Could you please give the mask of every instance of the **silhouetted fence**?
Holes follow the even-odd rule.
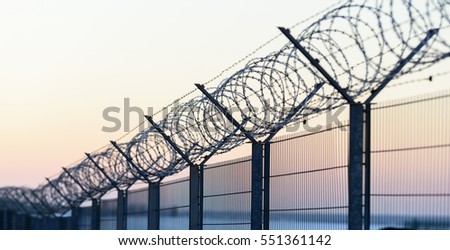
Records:
[[[364,191],[363,198],[364,221],[366,228],[375,229],[390,227],[421,229],[450,229],[450,131],[448,127],[450,120],[450,90],[439,93],[397,101],[371,105],[370,122],[370,145],[370,155],[365,154],[365,172],[363,181]],[[291,134],[274,138],[270,144],[270,200],[263,199],[270,207],[268,216],[263,210],[264,219],[268,219],[270,229],[347,229],[349,217],[348,163],[350,123],[342,121],[316,131]],[[200,172],[199,185],[200,229],[251,229],[252,157],[243,158],[207,165]],[[158,227],[162,229],[190,229],[190,177],[184,177],[179,179],[161,183],[158,187],[159,199],[158,221],[149,218],[152,197],[147,188],[127,191],[127,207],[124,214],[126,229],[145,229]],[[98,216],[89,205],[72,210],[77,212],[78,229],[95,229],[96,215],[101,229],[117,229],[118,200],[109,198],[100,200]],[[58,229],[73,228],[68,217],[39,219],[3,210],[0,217],[1,228],[14,229]]]

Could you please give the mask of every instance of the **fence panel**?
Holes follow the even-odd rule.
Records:
[[[105,230],[113,230],[117,229],[117,199],[106,199],[101,201],[100,229]]]
[[[148,223],[148,188],[141,188],[143,189],[131,190],[129,191],[127,205],[128,203],[127,220],[127,229],[134,230],[146,230]]]
[[[275,138],[271,145],[271,164],[270,215],[270,229],[300,229],[304,230],[321,229],[347,229],[347,223],[348,196],[347,183],[348,135],[349,129],[347,125],[335,126],[316,132],[308,132]]]
[[[431,95],[375,105],[372,111],[372,148],[371,152],[372,164],[372,182],[371,187],[372,191],[371,200],[372,218],[371,229],[376,229],[390,227],[403,227],[417,229],[450,229],[450,140],[450,131],[448,127],[450,120],[450,92],[447,91]]]
[[[221,163],[209,165],[204,168],[204,202],[203,225],[204,229],[238,230],[245,229],[250,229],[251,189],[251,157],[245,157],[239,159],[228,161]]]
[[[450,229],[450,130],[448,126],[450,122],[450,90],[430,95],[372,105],[371,120],[371,229],[393,228],[430,229]],[[319,131],[296,133],[274,138],[271,143],[270,162],[271,167],[270,184],[270,229],[314,230],[347,229],[348,211],[348,172],[349,124],[345,123],[324,128]],[[251,201],[251,156],[208,165],[204,167],[203,228],[229,230],[250,229]],[[161,183],[160,192],[160,229],[189,229],[189,177]],[[148,188],[142,188],[128,191],[127,229],[147,229],[148,218]],[[29,218],[11,211],[3,211],[0,221],[1,228],[57,229],[69,225],[70,220]],[[101,229],[117,229],[117,199],[101,199]],[[83,230],[91,230],[92,207],[79,207],[78,227]]]
[[[78,213],[79,218],[78,219],[78,226],[80,230],[91,230],[92,228],[92,223],[91,219],[92,215],[92,207],[88,206],[90,207],[80,207]]]
[[[189,230],[189,178],[181,178],[181,179],[173,181],[162,183],[160,191],[161,192],[160,201],[160,229],[179,230]]]

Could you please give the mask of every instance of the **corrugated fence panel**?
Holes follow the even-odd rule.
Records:
[[[160,229],[177,230],[189,230],[189,178],[182,178],[177,180],[173,181],[166,182],[161,184],[160,191]]]
[[[91,220],[92,208],[90,207],[80,207],[79,209],[79,213],[78,226],[80,230],[91,230],[92,228],[91,224]]]
[[[373,107],[372,114],[372,172],[372,196],[372,218],[371,229],[376,229],[390,227],[403,227],[417,229],[450,229],[450,131],[449,127],[450,117],[450,91],[394,102],[384,103]]]
[[[246,157],[239,159],[228,161],[222,163],[209,165],[204,168],[204,202],[203,225],[204,229],[214,229],[231,230],[250,229],[251,189],[251,157]]]
[[[271,146],[271,178],[270,201],[270,229],[300,229],[304,230],[321,229],[347,229],[347,223],[348,196],[347,185],[348,134],[349,129],[347,125],[343,125],[323,129],[317,132],[289,135],[273,139]]]
[[[148,223],[148,188],[141,188],[143,189],[131,190],[128,193],[128,198],[127,205],[128,203],[127,220],[127,229],[134,230],[146,230]]]
[[[450,120],[450,91],[430,95],[372,105],[371,128],[371,229],[391,228],[430,229],[450,229]],[[348,160],[349,124],[345,123],[324,128],[319,131],[291,134],[273,139],[271,144],[270,209],[270,229],[312,230],[347,229],[348,211]],[[204,167],[203,229],[222,229],[229,230],[250,229],[251,201],[251,156],[209,165]],[[161,183],[160,192],[160,229],[189,229],[189,177]],[[128,194],[127,229],[147,229],[148,203],[148,188],[129,190]],[[116,229],[117,199],[101,199],[101,229]],[[79,229],[91,229],[91,206],[79,208]],[[33,219],[34,229],[58,227],[65,223],[45,225],[45,221]],[[16,216],[18,228],[24,227],[24,218]]]
[[[100,225],[102,230],[113,230],[117,229],[117,199],[104,199],[106,200],[101,200],[101,218]]]

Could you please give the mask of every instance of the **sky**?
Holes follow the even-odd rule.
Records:
[[[91,152],[120,137],[125,133],[123,125],[118,132],[103,132],[102,127],[112,125],[103,118],[103,111],[109,107],[119,107],[122,111],[115,116],[123,120],[124,98],[129,98],[130,105],[140,107],[145,110],[150,107],[157,110],[195,88],[194,83],[207,81],[279,33],[277,26],[289,27],[336,2],[327,0],[305,1],[292,0],[274,1],[262,0],[240,1],[235,0],[221,1],[192,0],[150,1],[87,0],[71,1],[52,0],[46,1],[16,0],[0,2],[0,187],[9,185],[35,187],[49,177],[59,173],[62,166],[69,166],[84,156],[84,152]],[[417,86],[407,91],[390,92],[384,98],[395,98],[407,92],[411,94],[446,88],[441,85],[435,88]],[[268,46],[269,51],[276,50],[287,41],[281,37]],[[137,114],[131,114],[130,127],[134,127],[138,122]]]

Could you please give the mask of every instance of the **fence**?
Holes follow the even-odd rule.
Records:
[[[78,210],[78,229],[83,230],[88,230],[92,229],[92,207],[80,207]]]
[[[271,169],[270,209],[271,229],[347,229],[348,196],[347,185],[347,171],[349,126],[345,125],[326,128],[318,132],[284,136],[273,141],[271,145],[271,166],[276,166]]]
[[[203,229],[231,229],[235,230],[250,229],[251,197],[251,158],[247,157],[217,164],[213,164],[204,168],[204,194],[203,198],[204,206]]]
[[[370,120],[370,157],[363,162],[370,171],[364,174],[364,207],[366,228],[378,229],[391,227],[421,229],[450,229],[450,132],[447,125],[450,121],[450,90],[430,95],[372,105]],[[291,134],[275,138],[270,143],[270,186],[269,219],[270,229],[344,229],[348,228],[349,194],[348,186],[349,122],[345,122],[316,131]],[[203,229],[251,229],[252,157],[246,157],[205,166],[202,172],[202,190],[199,197],[201,209],[201,224]],[[189,229],[190,189],[189,176],[160,184],[159,229]],[[149,218],[149,191],[145,188],[128,191],[127,229],[147,229],[152,222]],[[55,223],[51,220],[28,219],[23,216],[8,216],[11,212],[3,210],[1,220],[4,228],[14,228],[53,229],[63,229],[68,222]],[[116,229],[117,200],[105,199],[100,201],[100,229]],[[78,229],[93,229],[93,213],[90,206],[78,208]]]
[[[105,230],[112,230],[117,229],[116,224],[117,226],[117,206],[118,204],[117,199],[102,199],[101,202],[100,206],[101,210],[100,221],[100,229]]]
[[[189,229],[189,193],[187,192],[189,189],[189,178],[182,178],[182,179],[174,181],[162,183],[161,185],[160,210],[160,229],[174,229],[178,230],[183,229]]]
[[[372,228],[379,228],[389,226],[393,224],[404,227],[422,229],[450,229],[450,131],[448,127],[450,120],[449,92],[447,92],[399,101],[383,103],[373,106],[372,113],[371,162],[372,166],[371,177],[371,206]]]
[[[128,209],[126,217],[127,217],[127,229],[132,229],[136,230],[141,229],[147,229],[148,225],[147,214],[148,216],[148,190],[144,189],[137,190],[129,191],[127,205],[128,203]]]

